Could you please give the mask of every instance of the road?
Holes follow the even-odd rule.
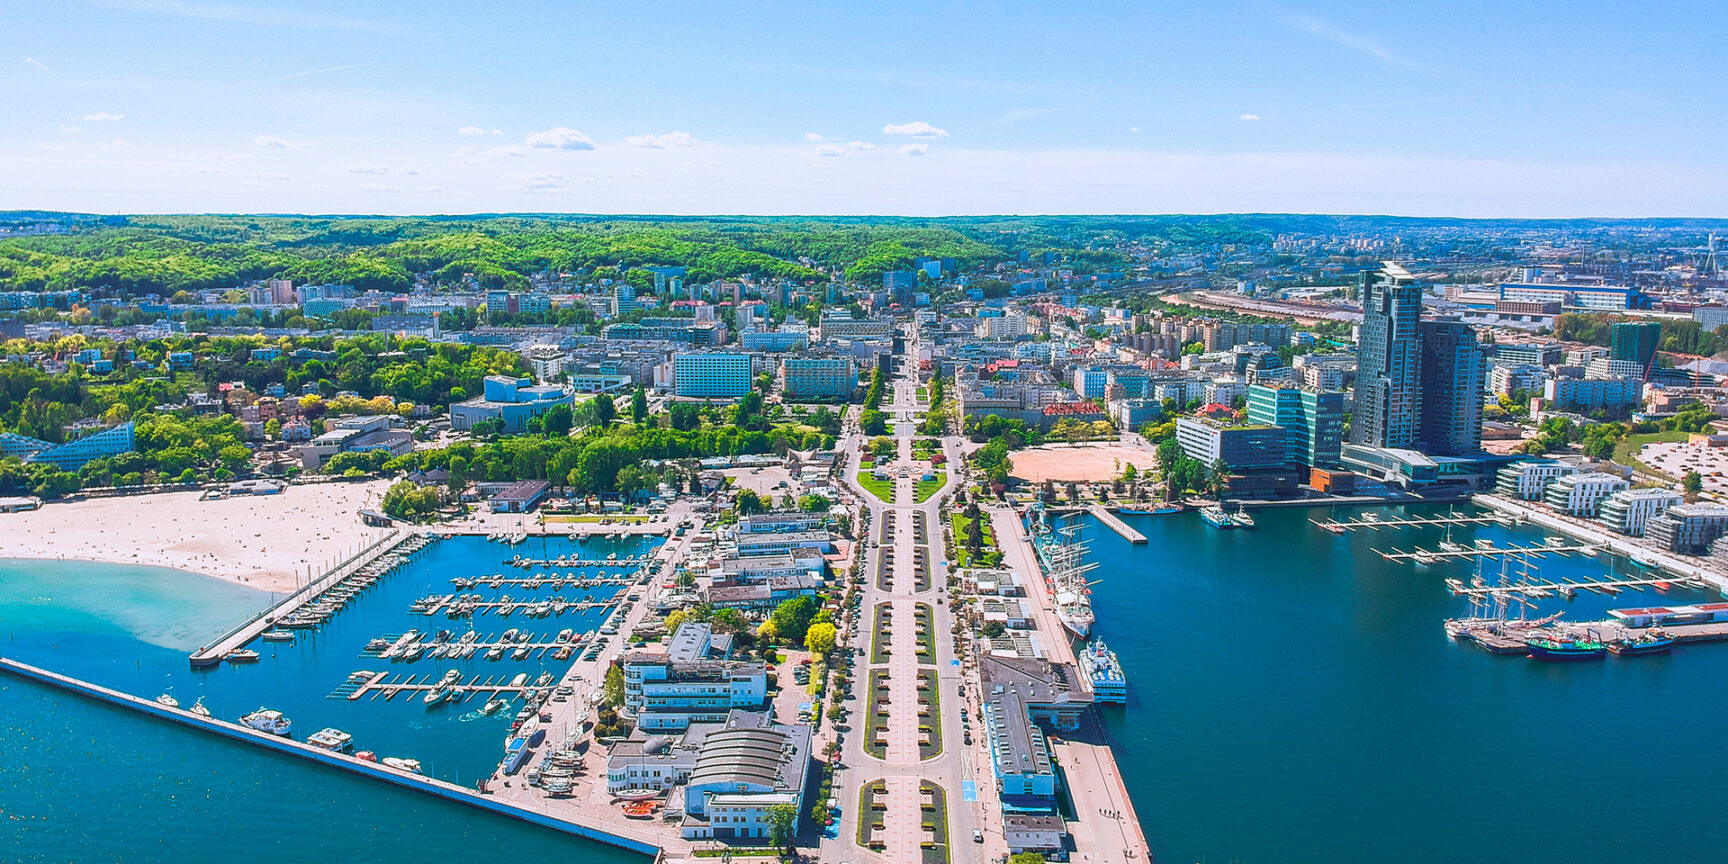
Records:
[[[947,805],[951,862],[983,862],[1006,854],[997,816],[991,821],[982,804],[995,799],[987,776],[977,776],[982,734],[968,748],[959,715],[965,668],[959,662],[946,583],[948,570],[944,555],[942,505],[962,484],[961,441],[955,436],[941,440],[950,475],[943,487],[922,504],[915,501],[917,480],[934,468],[929,461],[913,458],[916,423],[928,406],[917,399],[917,365],[901,355],[882,409],[891,418],[899,455],[886,467],[894,477],[894,503],[884,502],[855,483],[865,438],[853,433],[842,444],[849,487],[870,515],[858,632],[852,644],[863,650],[848,703],[851,729],[840,754],[844,768],[835,775],[843,814],[837,839],[822,841],[820,858],[825,861],[919,861],[921,835],[920,780],[941,785]],[[863,784],[885,780],[888,792],[884,824],[885,848],[881,854],[857,845],[859,795]],[[936,672],[941,750],[927,759],[920,757],[919,720],[918,672]],[[867,722],[872,700],[870,671],[887,672],[889,689],[886,746],[882,759],[865,751]],[[883,663],[869,663],[877,606],[891,610],[890,653]],[[930,608],[934,663],[919,661],[914,620],[921,605]],[[927,549],[928,585],[920,591],[915,562],[919,547]],[[881,547],[893,549],[888,586],[879,577]],[[976,801],[963,801],[966,783],[977,783]],[[973,843],[973,829],[987,830],[987,843]],[[923,543],[918,542],[916,514],[924,515]]]

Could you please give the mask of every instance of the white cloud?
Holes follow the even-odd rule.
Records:
[[[820,157],[841,157],[845,155],[849,152],[847,147],[841,145],[823,144],[816,147],[815,154]]]
[[[189,18],[215,20],[257,25],[362,31],[396,34],[405,32],[401,27],[392,23],[344,16],[243,6],[226,3],[200,3],[177,0],[102,0],[101,5],[137,12]]]
[[[575,129],[561,126],[547,130],[526,135],[525,143],[531,148],[570,151],[584,151],[597,149],[595,143],[587,136]]]
[[[900,155],[913,156],[922,156],[928,154],[929,145],[924,143],[918,143],[902,146],[899,150]]]
[[[818,133],[805,133],[804,137],[806,141],[813,142],[819,142],[825,140],[823,136]]]
[[[667,149],[671,147],[687,147],[696,144],[696,139],[688,133],[680,131],[675,131],[660,135],[648,135],[634,136],[625,138],[625,142],[631,146],[649,149]]]
[[[1371,56],[1388,64],[1408,68],[1412,65],[1373,40],[1338,30],[1329,23],[1316,19],[1303,16],[1293,16],[1285,20],[1288,25],[1300,31]]]
[[[1139,127],[1135,126],[1130,126],[1127,131],[1130,133],[1139,133],[1140,131]]]
[[[364,183],[359,187],[362,191],[387,193],[430,194],[443,193],[442,187],[433,186],[425,187],[401,187],[387,184],[373,183]]]
[[[278,149],[286,149],[295,146],[289,141],[279,137],[266,135],[262,135],[255,138],[253,142],[256,146],[265,148]]]
[[[484,157],[506,156],[511,157],[522,157],[526,155],[526,151],[522,147],[513,145],[505,145],[486,148],[461,148],[452,155],[459,157],[465,157],[463,161],[470,162],[480,161]]]
[[[496,129],[488,130],[478,126],[467,125],[458,127],[457,134],[461,136],[473,136],[496,135],[502,134],[500,129]]]
[[[343,170],[348,173],[381,175],[389,173],[389,169],[385,167],[372,165],[364,163],[357,163],[345,166]]]
[[[521,178],[520,184],[523,189],[540,190],[562,188],[564,177],[562,173],[547,173],[526,175]]]
[[[34,58],[32,57],[28,57],[23,60],[25,64],[30,65],[48,74],[54,74],[46,66]]]
[[[284,182],[291,179],[290,175],[278,173],[258,173],[254,175],[255,179],[276,182]]]
[[[892,135],[902,135],[920,138],[933,138],[948,137],[948,132],[923,121],[914,121],[909,123],[899,124],[888,124],[883,127],[882,133]]]
[[[1240,114],[1239,120],[1244,121],[1257,121],[1261,119],[1259,115],[1248,113]]]
[[[867,151],[876,149],[876,145],[870,142],[852,141],[848,146],[854,150],[858,150]]]
[[[416,176],[420,174],[420,170],[410,167],[396,168],[394,173],[405,176]]]
[[[71,125],[64,125],[64,124],[59,127],[62,132],[70,134],[75,134],[80,133],[83,131],[82,127]]]
[[[104,122],[123,120],[125,115],[103,112],[98,113],[83,115],[81,119],[88,122]]]
[[[128,141],[122,138],[115,138],[110,142],[100,145],[112,149],[129,149],[134,146]]]

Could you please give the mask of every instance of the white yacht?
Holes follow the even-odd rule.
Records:
[[[270,709],[261,708],[256,711],[241,717],[241,723],[254,730],[285,737],[291,734],[291,721],[282,712]]]

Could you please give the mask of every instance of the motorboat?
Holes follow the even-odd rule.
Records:
[[[200,696],[190,708],[190,712],[201,717],[210,718],[213,714],[203,705],[203,696]]]
[[[308,737],[306,743],[312,746],[335,752],[344,752],[352,746],[352,735],[334,728],[326,728]]]
[[[154,699],[157,703],[170,708],[180,708],[180,702],[168,693],[163,693]]]
[[[291,722],[282,712],[271,709],[261,708],[256,711],[241,717],[241,723],[254,730],[285,737],[291,734],[292,727]]]
[[[412,759],[392,757],[384,757],[379,761],[384,765],[410,774],[423,774],[421,764],[418,760]]]
[[[292,642],[295,637],[294,631],[283,629],[272,629],[264,632],[261,638],[267,642]]]
[[[244,663],[257,662],[261,655],[256,651],[248,649],[238,649],[225,653],[224,658],[227,662],[234,663]]]
[[[510,700],[500,697],[493,697],[486,702],[479,711],[484,715],[491,715],[508,706]]]

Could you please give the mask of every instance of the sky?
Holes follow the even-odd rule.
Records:
[[[1065,0],[1061,3],[915,2],[395,2],[391,0],[0,0],[0,207],[98,212],[836,214],[914,215],[1283,212],[1498,217],[1728,217],[1728,69],[1715,45],[1728,26],[1728,4],[1677,2],[1194,2]]]

